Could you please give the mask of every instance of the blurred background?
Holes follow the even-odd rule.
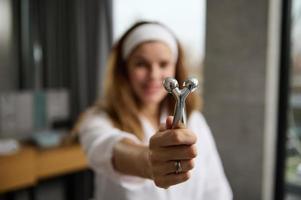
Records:
[[[187,65],[191,75],[198,77],[202,82],[201,92],[205,100],[203,112],[212,130],[229,181],[236,199],[292,200],[301,199],[301,0],[259,0],[249,1],[235,0],[231,1],[209,0],[167,0],[163,1],[121,0],[0,0],[0,199],[46,199],[91,199],[93,192],[93,173],[89,170],[81,148],[70,136],[70,130],[80,113],[93,104],[96,99],[102,95],[102,84],[108,53],[114,43],[127,28],[138,20],[152,20],[162,22],[173,30],[184,47]]]

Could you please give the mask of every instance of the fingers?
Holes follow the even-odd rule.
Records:
[[[168,116],[166,119],[166,123],[164,124],[160,124],[159,129],[159,131],[163,131],[168,129],[172,129],[173,121],[174,117],[172,116]],[[185,128],[185,125],[181,123],[178,123],[175,128]]]
[[[159,129],[159,131],[163,131],[169,129],[173,128],[172,127],[173,120],[173,116],[168,116],[166,119],[166,123],[164,124],[160,124]]]
[[[164,148],[153,149],[152,153],[151,158],[153,162],[161,162],[177,160],[188,160],[196,157],[197,155],[197,150],[194,144],[189,146],[177,146],[166,148],[162,149]]]
[[[174,185],[185,181],[189,179],[190,175],[190,170],[194,168],[194,163],[193,159],[197,156],[197,150],[195,145],[197,138],[195,134],[188,129],[184,128],[183,124],[178,124],[176,128],[172,128],[173,117],[169,116],[166,120],[166,124],[161,125],[158,132],[151,137],[149,145],[149,160],[150,166],[151,176],[155,183],[158,187],[167,188],[172,185]],[[180,173],[175,173],[177,169],[176,162],[180,162],[181,168]]]
[[[159,177],[155,179],[154,180],[155,184],[159,187],[163,188],[167,188],[172,185],[178,184],[187,181],[190,177],[190,172],[183,172],[185,173],[175,174],[171,174],[164,176]]]
[[[166,119],[166,129],[171,129],[172,127],[172,125],[174,117],[172,116],[168,116]]]
[[[165,131],[166,129],[166,125],[164,124],[160,124],[159,128],[159,132]]]
[[[194,165],[194,159],[197,155],[197,153],[195,145],[181,145],[183,146],[178,146],[162,147],[150,149],[149,158],[151,169],[152,178],[155,182],[158,187],[166,188],[173,185],[183,182],[189,179],[190,175],[189,176],[189,171],[193,169]],[[177,169],[176,162],[180,162],[180,169],[181,169],[179,174],[176,173]]]
[[[177,161],[171,161],[167,162],[163,162],[162,165],[157,165],[157,167],[153,169],[153,175],[156,177],[160,176],[164,176],[172,174],[174,174],[176,170],[175,166],[175,162]],[[183,160],[179,161],[181,165],[182,170],[182,174],[184,172],[187,172],[193,169],[194,167],[194,160],[190,159],[192,160]]]
[[[164,147],[180,145],[191,145],[195,144],[197,139],[196,135],[189,130],[187,129],[168,129],[170,130],[161,131],[160,133],[160,131],[156,134],[150,139],[150,147],[156,146],[157,147]]]
[[[166,129],[172,129],[173,122],[174,118],[173,116],[168,116],[166,119]],[[185,128],[185,125],[180,122],[173,128]]]

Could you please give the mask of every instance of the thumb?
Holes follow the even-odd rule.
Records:
[[[171,129],[172,128],[173,120],[174,117],[172,116],[168,116],[166,119],[166,129]]]

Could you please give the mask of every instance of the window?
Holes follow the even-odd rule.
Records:
[[[195,70],[199,70],[203,60],[204,56],[205,21],[205,0],[191,0],[183,1],[167,0],[163,1],[159,0],[146,1],[134,0],[115,0],[113,3],[113,38],[115,42],[134,22],[142,20],[148,20],[159,21],[167,25],[176,34],[184,48],[186,53],[187,63],[193,71]]]

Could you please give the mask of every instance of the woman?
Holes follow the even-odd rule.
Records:
[[[141,22],[136,24],[125,33],[113,48],[106,78],[105,86],[104,99],[86,112],[78,124],[79,129],[80,141],[86,153],[89,162],[96,175],[95,185],[96,199],[128,200],[155,199],[183,199],[187,200],[198,199],[209,200],[232,199],[232,193],[223,171],[222,165],[209,129],[201,113],[197,95],[192,93],[187,99],[186,104],[188,117],[187,128],[179,124],[176,128],[171,129],[172,116],[167,116],[173,114],[174,101],[163,88],[162,81],[167,77],[175,77],[181,84],[188,77],[183,61],[183,54],[179,42],[171,31],[162,24],[151,22]]]

